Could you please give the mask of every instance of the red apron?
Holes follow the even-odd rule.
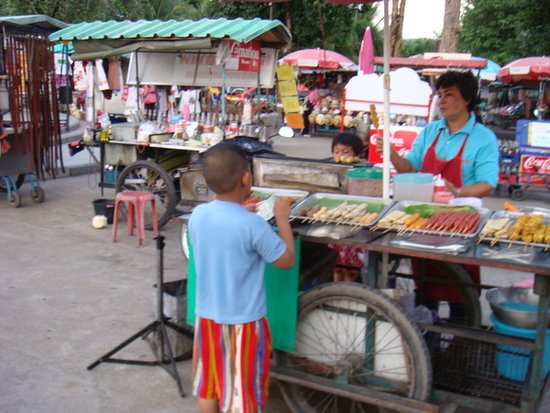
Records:
[[[449,180],[455,187],[460,188],[463,186],[462,173],[462,158],[465,146],[469,136],[467,134],[455,157],[449,160],[443,160],[438,157],[435,150],[441,131],[440,129],[435,139],[428,149],[424,157],[420,170],[420,172],[431,173],[435,175],[441,174],[442,178]],[[459,302],[463,301],[459,288],[443,284],[434,284],[427,282],[425,284],[425,298],[436,301]],[[480,280],[480,270],[478,266],[470,265],[462,265],[471,278],[474,283],[479,284]],[[425,276],[432,278],[447,278],[438,273],[437,268],[427,262],[425,265]],[[413,274],[419,274],[422,267],[419,259],[412,259],[411,261]]]

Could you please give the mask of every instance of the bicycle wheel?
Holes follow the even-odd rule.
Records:
[[[156,163],[152,161],[137,161],[125,167],[120,174],[117,180],[116,187],[116,192],[127,191],[145,191],[152,192],[155,196],[155,200],[157,212],[157,219],[159,228],[163,227],[172,217],[177,203],[177,195],[172,177],[161,167]],[[152,229],[150,207],[147,203],[145,214],[145,225],[146,229]]]
[[[426,344],[418,328],[399,303],[380,292],[361,284],[341,282],[319,286],[305,293],[300,297],[295,351],[291,353],[275,352],[275,365],[332,380],[339,389],[344,385],[360,386],[373,390],[395,394],[418,400],[426,400],[430,394],[432,377],[431,362]],[[354,400],[316,390],[301,385],[280,381],[283,397],[292,411],[298,413],[330,412],[349,413],[373,411],[373,406]]]
[[[439,301],[437,307],[437,311],[439,319],[451,321],[451,322],[477,328],[481,327],[482,317],[482,313],[478,289],[474,287],[469,287],[464,284],[472,284],[472,280],[470,276],[462,266],[457,264],[440,261],[426,260],[427,263],[437,268],[437,273],[441,274],[443,281],[452,281],[458,285],[454,286],[460,299],[452,304],[445,301]],[[405,257],[395,256],[390,256],[390,270],[389,274],[397,277],[405,275],[408,279],[414,278],[409,267],[408,271],[399,265]],[[451,313],[451,305],[462,307],[461,311]],[[417,296],[416,301],[417,305],[427,304]],[[429,280],[430,284],[437,284],[437,280]],[[451,286],[453,284],[445,283],[439,283],[443,285]],[[419,288],[421,288],[421,284],[417,283]]]

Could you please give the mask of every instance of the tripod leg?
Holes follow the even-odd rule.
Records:
[[[161,336],[160,342],[166,344],[168,355],[168,361],[163,358],[159,361],[162,363],[170,363],[170,368],[165,368],[173,377],[176,381],[181,397],[185,397],[185,395],[181,381],[179,375],[173,353],[169,337],[167,331],[165,323],[160,323],[160,328],[158,332]],[[161,356],[164,357],[164,352],[161,350]]]
[[[109,360],[111,356],[132,342],[141,337],[147,334],[151,331],[157,328],[158,321],[154,321],[135,334],[130,337],[94,362],[87,367],[87,370],[91,370],[101,363]]]

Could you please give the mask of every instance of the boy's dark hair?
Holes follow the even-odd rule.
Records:
[[[332,153],[335,146],[339,144],[351,147],[353,151],[354,155],[359,156],[363,153],[363,143],[361,139],[357,135],[352,133],[345,132],[337,135],[333,138],[331,148]]]
[[[478,81],[472,73],[471,71],[464,72],[454,71],[448,71],[440,76],[435,83],[435,87],[438,92],[440,88],[448,88],[454,86],[458,88],[464,100],[468,102],[468,111],[474,111],[477,103],[478,85]]]
[[[235,144],[230,142],[222,142],[212,147],[205,152],[202,157],[203,175],[207,184],[212,191],[217,194],[223,194],[232,191],[238,184],[243,174],[249,170],[249,166],[246,154],[242,148]]]

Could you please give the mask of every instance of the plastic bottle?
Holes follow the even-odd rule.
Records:
[[[434,187],[433,192],[432,201],[438,203],[449,203],[450,200],[454,198],[454,196],[451,192],[447,191],[445,180],[441,177],[442,176],[438,174],[434,182]]]
[[[242,125],[242,126],[251,124],[252,122],[252,106],[250,102],[251,101],[247,99],[244,104],[243,108]]]

